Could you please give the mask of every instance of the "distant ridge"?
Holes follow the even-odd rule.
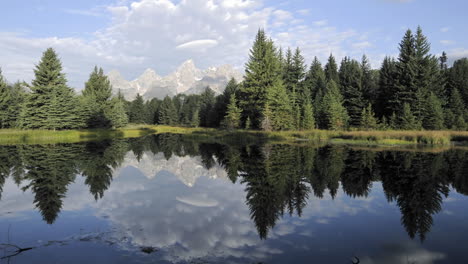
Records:
[[[172,96],[183,93],[186,94],[201,94],[208,85],[216,94],[222,93],[227,83],[231,78],[235,78],[238,82],[242,80],[242,74],[229,65],[224,65],[217,67],[211,67],[205,70],[201,70],[196,67],[192,59],[190,59],[181,64],[175,71],[164,77],[160,76],[152,69],[147,69],[137,78],[131,81],[125,80],[119,72],[115,70],[110,71],[107,75],[113,87],[114,94],[120,89],[126,100],[133,100],[138,93],[146,99],[157,98],[161,99],[168,95]]]

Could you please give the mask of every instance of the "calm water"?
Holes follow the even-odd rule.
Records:
[[[381,151],[342,146],[313,147],[265,144],[256,145],[199,143],[174,135],[160,135],[137,139],[75,144],[31,146],[0,146],[0,244],[0,263],[319,263],[350,263],[354,255],[363,263],[468,263],[468,151],[460,149],[442,151],[389,150]],[[20,252],[12,245],[32,249]]]

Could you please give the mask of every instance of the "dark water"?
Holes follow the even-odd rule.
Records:
[[[468,263],[468,151],[456,148],[443,151],[388,150],[364,149],[342,146],[324,146],[320,147],[262,144],[254,145],[201,143],[174,135],[160,135],[138,139],[109,141],[77,144],[0,146],[0,251],[1,263],[350,263],[354,255],[363,263]],[[13,245],[31,249],[20,252]]]

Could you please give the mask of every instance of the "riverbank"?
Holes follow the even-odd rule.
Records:
[[[116,129],[65,130],[61,131],[39,130],[26,130],[4,129],[0,130],[0,145],[19,144],[44,144],[71,143],[118,138],[133,138],[153,134],[171,133],[178,134],[183,134],[190,137],[213,141],[250,142],[261,141],[284,142],[302,142],[306,143],[311,142],[329,142],[333,144],[371,145],[382,146],[423,145],[451,145],[455,142],[468,142],[468,131],[334,131],[320,130],[298,131],[278,131],[270,132],[247,130],[236,130],[230,131],[211,128],[194,128],[148,125],[131,125],[124,128]]]

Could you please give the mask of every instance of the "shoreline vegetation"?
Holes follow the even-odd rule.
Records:
[[[405,131],[393,130],[381,131],[377,130],[371,131],[341,131],[319,130],[318,129],[301,131],[266,131],[238,129],[234,130],[226,130],[213,128],[191,127],[181,127],[157,125],[129,125],[123,128],[113,129],[58,130],[57,131],[41,130],[0,129],[0,145],[27,144],[43,144],[76,143],[90,141],[95,141],[118,138],[135,138],[149,135],[169,133],[174,134],[181,134],[191,138],[212,141],[252,142],[265,141],[277,143],[294,143],[315,144],[319,143],[332,144],[341,144],[363,146],[381,146],[385,147],[400,146],[449,146],[458,145],[468,141],[468,131]]]

